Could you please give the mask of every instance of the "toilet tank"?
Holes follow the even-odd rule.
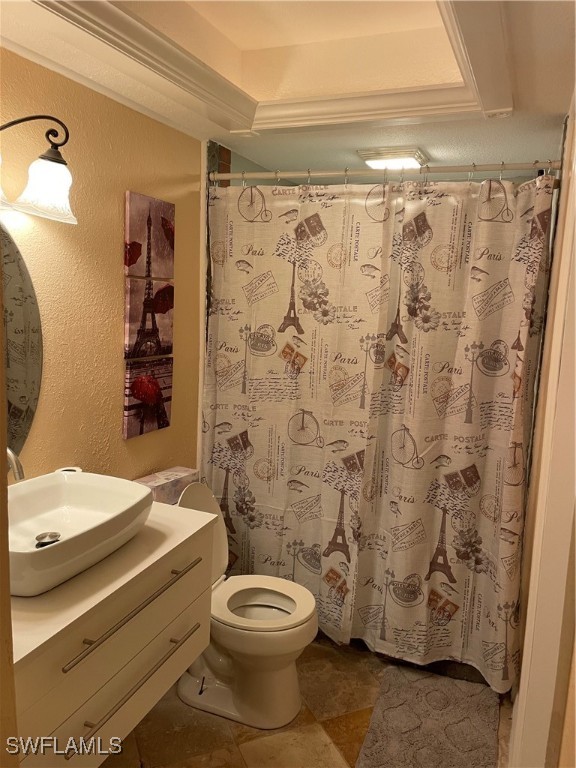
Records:
[[[181,494],[178,505],[185,508],[198,510],[216,515],[217,519],[214,531],[213,546],[212,575],[212,585],[225,574],[228,564],[228,543],[226,527],[220,507],[212,492],[207,485],[197,482],[189,485]]]

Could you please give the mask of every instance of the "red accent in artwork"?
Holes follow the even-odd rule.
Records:
[[[161,223],[164,234],[169,245],[172,250],[174,250],[174,223],[161,215]]]
[[[154,312],[163,314],[174,308],[174,286],[169,283],[156,291],[153,298],[153,302]]]
[[[125,266],[129,267],[136,263],[140,257],[142,253],[142,243],[135,241],[129,243],[125,243]]]
[[[147,405],[152,406],[162,401],[162,392],[158,381],[151,375],[143,375],[136,378],[130,385],[130,390],[134,398]]]

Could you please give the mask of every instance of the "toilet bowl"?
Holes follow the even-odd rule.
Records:
[[[295,661],[316,635],[318,627],[315,599],[311,592],[302,586],[278,577],[252,575],[224,577],[228,561],[228,544],[225,523],[219,506],[208,486],[195,482],[184,490],[179,501],[179,506],[208,512],[217,515],[213,549],[210,645],[179,680],[177,689],[180,700],[192,706],[261,729],[278,728],[290,722],[300,712],[301,700]]]

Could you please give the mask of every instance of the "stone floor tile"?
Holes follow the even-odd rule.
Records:
[[[390,660],[378,653],[371,651],[362,640],[351,640],[351,645],[336,646],[338,653],[341,658],[341,663],[348,664],[353,656],[354,664],[363,668],[380,679],[385,668],[391,664]]]
[[[171,765],[186,765],[185,761],[195,756],[207,754],[222,749],[234,746],[228,720],[193,708],[183,703],[177,696],[175,688],[172,688],[136,727],[135,732],[141,758],[144,768],[154,768]]]
[[[373,709],[371,707],[322,721],[321,725],[346,759],[348,765],[354,768],[357,759],[368,729]]]
[[[322,720],[335,717],[374,705],[380,688],[380,682],[371,670],[367,655],[343,648],[319,646],[298,664],[298,671],[302,696],[306,704],[318,720]]]
[[[338,646],[334,642],[320,631],[315,638],[304,650],[298,659],[297,664],[308,659],[316,656],[318,652],[322,652],[322,649],[334,649]]]
[[[183,761],[181,760],[158,768],[246,768],[246,765],[238,748],[234,744],[205,754],[193,756],[188,758]]]
[[[322,660],[329,660],[337,668],[346,668],[352,665],[356,668],[362,668],[378,676],[390,662],[383,655],[372,652],[363,641],[354,638],[349,645],[339,645],[323,635],[319,634],[315,640],[305,650],[298,660],[297,665],[298,667]]]
[[[321,726],[317,723],[292,730],[285,731],[277,734],[252,740],[239,746],[247,768],[349,768],[347,763]]]
[[[117,754],[112,754],[102,763],[102,768],[141,768],[141,762],[136,739],[134,731],[122,740],[122,752]]]
[[[316,719],[313,714],[304,703],[297,717],[284,727],[276,729],[266,730],[257,729],[240,723],[231,722],[230,727],[235,743],[239,745],[244,743],[253,739],[267,736],[315,723]]]

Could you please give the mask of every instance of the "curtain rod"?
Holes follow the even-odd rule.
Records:
[[[210,181],[245,180],[265,179],[278,180],[283,178],[296,179],[311,179],[315,177],[325,178],[330,177],[373,177],[381,180],[389,175],[399,174],[404,176],[455,173],[471,173],[515,171],[561,170],[561,161],[549,161],[544,162],[536,161],[529,163],[503,163],[495,164],[451,166],[423,166],[418,169],[371,170],[353,170],[345,169],[334,171],[311,170],[299,171],[256,172],[226,173],[211,172],[208,174]]]

